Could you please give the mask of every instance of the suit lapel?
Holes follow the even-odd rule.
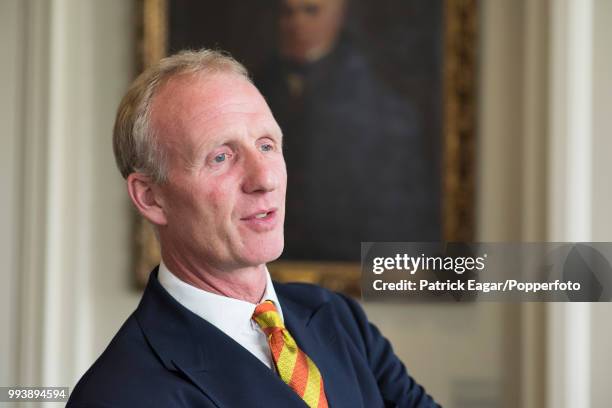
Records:
[[[285,285],[275,283],[275,287],[283,312],[285,324],[299,346],[313,361],[317,366],[323,378],[325,390],[330,408],[355,408],[362,407],[362,402],[359,396],[359,386],[352,372],[351,359],[342,343],[337,337],[338,329],[331,305],[328,301],[314,301],[310,299],[304,299],[300,302],[296,298],[287,292]]]
[[[218,341],[214,348],[209,349],[203,367],[189,366],[187,362],[174,361],[175,367],[188,378],[215,402],[218,407],[287,407],[304,408],[305,404],[276,374],[245,349],[224,334],[220,332],[220,336],[226,336],[228,341]]]
[[[149,343],[166,368],[181,374],[194,384],[219,408],[243,406],[260,407],[280,406],[290,408],[305,408],[305,404],[280,378],[247,350],[214,326],[188,310],[181,305],[165,291],[157,281],[157,269],[152,272],[140,305],[136,311],[136,317]]]

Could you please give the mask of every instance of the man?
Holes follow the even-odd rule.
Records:
[[[355,301],[310,285],[272,283],[265,264],[279,257],[283,249],[283,229],[286,174],[282,150],[282,134],[262,96],[251,83],[244,68],[234,60],[218,52],[206,50],[195,52],[184,52],[165,59],[142,74],[131,87],[119,107],[114,134],[114,151],[131,199],[141,214],[155,226],[162,252],[162,264],[152,272],[140,305],[73,391],[68,407],[379,407],[384,406],[419,407],[436,405],[408,375],[388,343],[367,319]]]

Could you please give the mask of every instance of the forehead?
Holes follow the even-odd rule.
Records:
[[[186,119],[193,115],[213,114],[220,109],[232,106],[241,111],[256,111],[264,108],[260,105],[265,103],[262,97],[254,86],[244,78],[236,74],[216,73],[205,77],[198,74],[179,75],[171,78],[160,87],[153,99],[151,108],[152,120],[157,124],[164,125],[164,119],[173,119],[172,122],[182,119]]]
[[[229,127],[246,126],[277,126],[265,101],[257,89],[246,79],[236,74],[228,73],[216,73],[205,77],[195,74],[177,76],[170,79],[167,83],[163,84],[152,101],[151,112],[151,122],[162,142],[177,141],[183,137],[201,136],[220,132]]]

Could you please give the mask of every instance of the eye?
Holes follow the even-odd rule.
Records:
[[[305,11],[307,15],[312,16],[316,16],[319,12],[319,6],[314,4],[309,4],[304,7],[304,11]]]
[[[265,143],[261,145],[260,148],[263,152],[268,152],[274,150],[274,146],[272,144],[268,143]]]
[[[228,148],[224,148],[212,153],[207,160],[208,164],[212,166],[216,167],[227,164],[232,160],[233,156],[233,152]]]

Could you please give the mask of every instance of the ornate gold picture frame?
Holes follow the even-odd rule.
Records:
[[[443,0],[443,34],[442,91],[443,95],[442,118],[440,186],[441,192],[441,237],[447,241],[472,241],[474,232],[474,215],[476,123],[476,80],[478,11],[476,0]],[[346,262],[276,261],[268,266],[274,278],[281,281],[301,281],[319,284],[330,289],[356,296],[360,294],[360,269],[358,263]],[[168,0],[138,0],[139,26],[138,58],[142,69],[165,56],[168,48]],[[139,287],[143,287],[152,268],[159,263],[160,256],[157,242],[151,227],[140,217],[135,217],[134,226],[135,247],[134,254],[136,275],[135,281]]]

